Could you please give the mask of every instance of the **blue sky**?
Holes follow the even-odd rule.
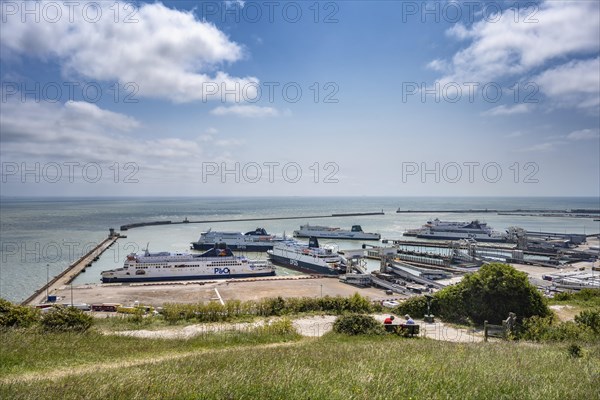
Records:
[[[2,1],[0,35],[2,94],[0,114],[0,155],[2,163],[2,195],[252,195],[410,195],[457,196],[600,195],[600,10],[597,2],[464,2],[360,1],[326,2],[179,1],[163,2],[82,2],[74,9],[60,1],[32,2]]]

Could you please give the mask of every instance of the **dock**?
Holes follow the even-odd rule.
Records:
[[[469,213],[473,214],[486,213],[493,213],[499,215],[530,216],[547,217],[560,217],[583,218],[597,218],[600,214],[600,209],[574,209],[568,210],[546,209],[514,209],[510,210],[488,209],[469,209],[429,210],[420,209],[418,210],[403,210],[399,207],[395,213],[406,213],[410,214],[425,213]]]
[[[80,273],[91,263],[112,245],[121,236],[113,234],[104,240],[80,258],[71,264],[63,271],[57,275],[21,303],[23,305],[31,305],[33,306],[47,302],[47,293],[50,295],[59,289],[71,283],[75,278]]]
[[[209,224],[213,223],[236,222],[261,221],[278,220],[308,219],[327,218],[350,217],[385,215],[383,211],[378,212],[342,213],[337,213],[326,215],[298,216],[270,217],[253,218],[231,219],[215,219],[211,220],[189,221],[187,218],[182,221],[172,221],[168,220],[162,221],[154,221],[133,223],[120,226],[120,230],[123,231],[139,227],[162,225],[189,224]]]

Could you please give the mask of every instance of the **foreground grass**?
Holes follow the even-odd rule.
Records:
[[[74,374],[36,381],[3,381],[0,385],[0,398],[37,398],[90,399],[113,398],[150,399],[177,398],[256,399],[369,399],[410,398],[555,399],[600,399],[600,345],[586,347],[584,358],[570,358],[564,345],[533,345],[525,343],[471,344],[446,343],[420,339],[401,339],[397,337],[345,337],[331,334],[317,340],[307,340],[276,347],[258,347],[238,346],[152,363],[124,368]],[[113,357],[119,358],[151,341],[132,339],[140,344],[125,342],[130,348]],[[190,342],[170,346],[190,346]],[[79,346],[74,346],[74,353],[80,353]],[[152,345],[164,349],[168,344]],[[108,352],[96,350],[105,357]]]
[[[142,339],[124,336],[104,335],[95,331],[84,333],[44,333],[37,330],[19,331],[5,330],[0,332],[0,379],[10,375],[35,372],[42,372],[106,362],[123,361],[197,351],[249,346],[271,343],[278,343],[299,340],[300,336],[294,333],[265,332],[264,330],[246,330],[202,334],[189,339]]]

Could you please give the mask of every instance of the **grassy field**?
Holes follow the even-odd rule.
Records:
[[[318,339],[300,339],[296,335],[287,333],[255,332],[205,335],[191,340],[153,340],[99,335],[33,334],[3,332],[0,336],[0,398],[123,399],[205,398],[225,399],[343,399],[435,398],[488,399],[600,399],[600,345],[585,345],[583,358],[573,358],[568,355],[566,344],[493,343],[463,344],[393,337],[349,337],[330,334]]]

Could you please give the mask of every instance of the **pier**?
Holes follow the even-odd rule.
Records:
[[[236,222],[261,221],[278,220],[309,219],[326,218],[349,217],[366,216],[385,215],[383,211],[379,212],[351,213],[337,213],[326,215],[300,216],[269,217],[233,219],[218,219],[212,220],[190,221],[187,218],[182,221],[172,221],[168,220],[162,221],[158,221],[142,222],[123,225],[120,228],[121,231],[125,231],[131,229],[139,227],[161,225],[188,224],[208,224],[213,223]]]
[[[52,279],[21,303],[23,305],[34,305],[45,303],[48,301],[47,297],[57,290],[71,283],[84,269],[112,245],[120,236],[111,231],[111,235],[96,246],[80,258],[71,264],[63,271]]]
[[[403,210],[399,207],[395,213],[405,213],[409,214],[426,213],[460,213],[464,214],[469,213],[475,214],[484,213],[493,213],[499,215],[530,216],[545,217],[561,217],[584,218],[597,218],[600,214],[600,209],[573,209],[569,210],[533,209],[529,210],[525,209],[501,210],[497,209],[461,209],[439,210]]]

